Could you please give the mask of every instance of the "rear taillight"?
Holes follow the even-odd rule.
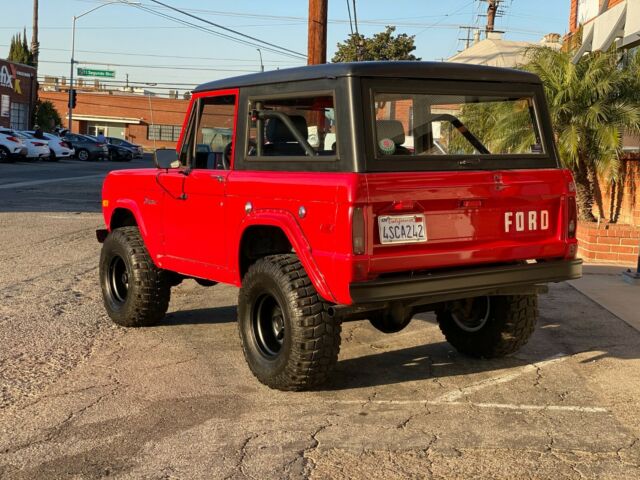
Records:
[[[102,143],[97,143],[98,148],[99,147],[103,147],[105,145]]]
[[[59,145],[64,148],[69,148],[67,143],[65,142],[60,142]]]
[[[46,145],[46,144],[38,142],[33,142],[33,145],[37,147],[41,147]]]
[[[575,197],[571,196],[567,199],[568,204],[566,205],[568,206],[567,213],[568,211],[567,220],[567,236],[570,240],[576,238],[577,224],[577,210],[576,201]]]
[[[352,235],[353,253],[356,255],[361,255],[365,253],[365,226],[364,211],[362,207],[357,207],[353,209],[352,224]]]
[[[17,143],[22,143],[20,139],[16,137],[12,136],[7,136],[7,140]]]

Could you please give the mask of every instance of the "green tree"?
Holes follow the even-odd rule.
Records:
[[[410,36],[406,34],[401,34],[393,35],[397,27],[391,26],[387,26],[385,31],[375,34],[371,37],[367,37],[361,34],[351,34],[344,43],[339,42],[337,45],[337,50],[332,59],[334,63],[342,62],[363,61],[388,60],[421,60],[412,53],[415,49],[415,36]]]
[[[572,170],[576,179],[577,197],[581,220],[595,221],[592,211],[595,202],[604,217],[597,175],[609,181],[615,181],[621,171],[622,140],[625,130],[636,135],[640,134],[640,52],[629,56],[626,66],[622,64],[623,54],[613,49],[606,52],[594,52],[584,56],[576,63],[572,62],[573,54],[544,47],[535,47],[528,51],[529,63],[523,68],[536,74],[542,79],[551,114],[554,132],[563,164]]]
[[[37,100],[34,112],[34,124],[39,126],[46,131],[52,131],[55,126],[62,124],[62,120],[60,115],[52,102]]]
[[[28,46],[27,41],[26,28],[22,35],[20,32],[12,37],[9,50],[9,54],[7,58],[10,61],[27,65],[34,65],[33,55]]]

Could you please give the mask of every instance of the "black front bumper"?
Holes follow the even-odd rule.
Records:
[[[350,284],[350,294],[354,304],[416,299],[423,304],[483,295],[508,294],[537,285],[580,278],[582,274],[582,260],[578,260],[539,262],[541,263],[483,267],[460,270],[451,270],[419,275],[391,277]]]

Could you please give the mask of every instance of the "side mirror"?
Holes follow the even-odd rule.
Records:
[[[157,149],[154,154],[154,162],[157,168],[163,169],[178,168],[180,164],[177,154],[177,151],[174,149]]]

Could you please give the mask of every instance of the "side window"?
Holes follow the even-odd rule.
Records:
[[[331,94],[314,96],[291,97],[279,99],[251,100],[250,105],[251,118],[248,132],[247,157],[266,157],[299,156],[310,157],[321,156],[332,157],[337,155],[338,141],[336,137],[334,99]]]
[[[230,169],[233,150],[233,135],[236,101],[235,94],[205,98],[200,102],[200,117],[195,132],[195,145],[192,168],[197,169]]]

